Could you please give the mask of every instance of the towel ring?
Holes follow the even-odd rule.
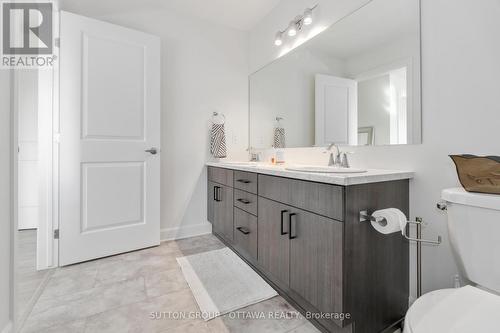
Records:
[[[223,113],[213,112],[212,121],[213,122],[214,122],[214,118],[216,118],[218,116],[222,116],[223,120],[223,124],[225,123],[226,119],[225,115]]]

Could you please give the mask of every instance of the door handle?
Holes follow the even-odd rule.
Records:
[[[235,181],[245,184],[248,184],[252,182],[249,180],[243,179],[239,179]]]
[[[247,205],[248,204],[249,204],[252,202],[246,199],[240,199],[242,198],[238,199],[237,200],[237,201]]]
[[[289,212],[287,211],[289,210],[282,210],[281,213],[281,229],[280,231],[281,235],[285,235],[289,233],[287,232],[285,232],[284,229],[284,214]]]
[[[298,214],[293,213],[291,214],[289,214],[289,238],[290,240],[298,238],[296,234],[292,236],[292,218]]]
[[[158,149],[154,147],[151,148],[144,151],[153,155],[156,155],[158,153]]]
[[[240,231],[242,233],[246,235],[250,234],[250,230],[246,229],[248,228],[240,227],[235,228]]]

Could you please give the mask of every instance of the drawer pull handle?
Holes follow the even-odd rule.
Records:
[[[240,231],[242,233],[246,235],[250,234],[250,230],[246,229],[248,228],[240,227],[235,228]]]
[[[252,182],[249,180],[243,179],[239,179],[236,181],[244,184],[248,184]]]
[[[289,210],[282,210],[281,213],[281,235],[285,235],[289,233],[287,232],[285,232],[284,229],[284,214],[289,212],[287,211]]]
[[[238,199],[237,200],[237,201],[246,205],[250,204],[252,202],[246,199],[240,199],[242,198]]]
[[[289,238],[290,240],[298,238],[296,234],[292,236],[292,218],[296,216],[298,214],[293,213],[291,214],[289,214]]]

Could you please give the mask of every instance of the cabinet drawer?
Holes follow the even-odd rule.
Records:
[[[249,259],[256,261],[257,259],[257,217],[235,207],[234,212],[234,242],[235,246],[242,255]]]
[[[234,187],[242,190],[256,194],[257,194],[257,174],[248,172],[238,171],[234,171]]]
[[[263,197],[296,207],[324,216],[340,221],[344,221],[343,200],[343,187],[335,185],[317,183],[279,177],[263,175],[258,175],[258,182],[259,196]]]
[[[208,180],[214,182],[225,185],[231,187],[233,187],[233,171],[228,169],[212,167],[208,167]]]
[[[257,215],[257,195],[236,189],[234,191],[234,206],[239,208],[251,214],[256,215]]]

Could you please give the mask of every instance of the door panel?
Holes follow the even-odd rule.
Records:
[[[289,279],[289,250],[288,227],[287,221],[289,212],[291,211],[291,207],[260,197],[258,199],[258,262],[271,276],[274,281],[288,287]],[[282,235],[281,224],[283,216],[283,231],[284,235]]]
[[[333,76],[317,74],[315,78],[315,146],[323,146],[332,143],[337,143],[357,145],[357,82],[353,80]]]
[[[290,288],[319,310],[326,313],[342,313],[342,267],[343,245],[343,223],[294,208],[291,226],[292,239],[290,243]]]
[[[83,38],[82,54],[83,60],[82,94],[83,120],[83,137],[109,139],[116,138],[132,140],[144,139],[144,118],[145,105],[144,86],[145,70],[144,47],[139,44],[134,44],[124,40],[117,39],[113,40],[91,35],[84,33]],[[118,84],[120,89],[108,89]]]
[[[232,242],[234,238],[233,209],[233,200],[234,196],[233,192],[233,188],[228,187],[217,183],[217,199],[214,208],[214,213],[215,229],[217,233],[223,235],[228,241]]]
[[[160,89],[159,67],[160,44],[158,37],[65,12],[61,12],[60,85],[60,117],[61,121],[60,138],[60,265],[66,265],[147,247],[159,244],[160,230],[160,160],[158,155],[144,151],[153,147],[160,148]]]

